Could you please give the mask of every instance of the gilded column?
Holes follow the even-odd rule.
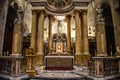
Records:
[[[18,16],[17,14],[18,18],[17,22],[14,24],[14,28],[13,41],[12,50],[12,54],[21,54],[21,48],[22,44],[21,46],[22,42],[22,26],[23,28],[22,21],[22,15],[24,15],[20,13],[22,12],[18,12]]]
[[[76,55],[80,55],[81,53],[81,34],[80,36],[81,32],[80,33],[81,29],[81,20],[79,14],[79,12],[77,10],[75,14],[77,15],[75,15],[75,19],[76,23],[75,21],[76,31]]]
[[[83,34],[83,54],[85,55],[89,55],[89,48],[88,35],[88,31],[87,18],[87,11],[85,10],[83,11],[82,12],[82,16],[83,22],[82,26],[83,32],[82,30]]]
[[[83,48],[82,53],[83,51],[82,60],[83,66],[87,66],[88,64],[89,59],[90,61],[89,48],[88,35],[88,31],[87,18],[87,10],[83,10],[82,13],[82,47],[83,45],[82,50]]]
[[[36,10],[32,10],[32,23],[31,36],[31,40],[30,47],[34,49],[36,52],[36,34],[37,22],[37,14]]]
[[[67,16],[67,47],[69,52],[71,50],[71,28],[70,28],[71,26],[70,26],[70,16]],[[70,53],[70,52],[69,53]]]
[[[82,59],[81,46],[81,17],[79,15],[79,11],[76,11],[75,14],[75,24],[76,28],[75,26],[76,30],[76,41],[75,45],[76,47],[75,60],[75,64],[79,66],[80,65],[82,65]]]
[[[49,19],[50,19],[49,22],[50,20],[49,25],[49,36],[48,43],[49,49],[49,53],[51,53],[52,45],[52,28],[53,16],[50,16]]]
[[[44,64],[43,63],[44,51],[44,10],[41,10],[40,13],[39,22],[38,31],[37,40],[38,38],[37,43],[38,45],[37,48],[38,46],[37,51],[37,62],[38,60],[37,64],[40,65]]]
[[[38,31],[38,53],[36,54],[44,55],[44,50],[43,52],[44,48],[44,11],[42,10],[41,9],[40,14],[39,24]]]

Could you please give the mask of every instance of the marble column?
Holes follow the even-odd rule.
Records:
[[[75,20],[76,32],[76,54],[74,55],[81,55],[81,17],[79,15],[79,11],[76,11],[75,16]]]
[[[22,34],[23,36],[22,31],[23,27],[22,22],[22,18],[23,14],[22,13],[18,11],[18,15],[17,13],[18,18],[17,22],[14,24],[14,28],[13,41],[12,50],[12,54],[21,54],[22,42]]]
[[[32,25],[31,34],[31,38],[30,47],[34,49],[36,52],[36,34],[37,22],[37,11],[36,10],[32,10]]]
[[[83,31],[82,30],[83,34],[83,54],[85,55],[89,55],[89,48],[88,35],[88,31],[87,18],[87,11],[85,10],[83,11],[82,12],[82,21],[83,19],[82,23],[83,21],[82,25],[82,29]]]
[[[9,3],[8,0],[4,0],[4,2],[3,0],[1,4],[0,2],[0,5],[3,5],[1,6],[0,19],[0,57],[2,55],[3,47],[4,43],[3,45],[4,41],[4,38],[5,28],[7,16],[8,7]]]
[[[38,29],[37,42],[38,46],[37,47],[37,58],[35,59],[39,62],[36,62],[38,66],[39,65],[43,65],[44,51],[44,10],[40,10],[40,14],[39,21]]]
[[[49,23],[49,37],[48,41],[49,53],[51,53],[52,45],[52,28],[53,16],[49,16],[49,20],[50,18]]]
[[[68,17],[67,15],[67,47],[70,54],[71,46],[71,30],[70,26],[71,28],[70,23],[70,16],[71,18],[70,14]]]
[[[83,65],[82,61],[83,62],[82,56],[81,45],[81,18],[79,14],[80,14],[79,11],[76,11],[75,14],[75,21],[76,35],[76,41],[75,45],[76,47],[75,60],[75,65],[79,65],[77,66]]]
[[[40,12],[39,24],[38,29],[38,53],[36,54],[44,55],[44,11],[42,9]]]

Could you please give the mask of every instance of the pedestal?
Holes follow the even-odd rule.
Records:
[[[20,69],[21,64],[20,66],[21,60],[24,58],[19,54],[13,54],[10,56],[0,56],[0,73],[5,74],[10,76],[17,77],[22,75],[21,68]]]
[[[75,65],[80,66],[87,66],[88,64],[89,59],[90,61],[90,55],[75,55]]]
[[[36,72],[34,68],[35,64],[34,61],[35,63],[34,59],[35,60],[36,55],[26,55],[27,59],[27,67],[26,72],[28,75],[32,75],[35,76],[36,74]]]
[[[12,61],[12,65],[11,69],[12,67],[11,71],[11,75],[14,76],[20,76],[20,61],[21,61],[23,57],[19,54],[13,54],[10,56],[14,58]],[[16,59],[15,60],[15,58],[16,58]]]

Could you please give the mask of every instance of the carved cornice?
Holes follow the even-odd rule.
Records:
[[[62,14],[60,13],[65,14],[72,13],[75,8],[78,7],[76,8],[80,7],[79,8],[83,7],[81,8],[86,7],[87,7],[87,5],[93,0],[41,0],[43,1],[39,0],[35,1],[33,0],[29,0],[33,7],[34,9],[34,7],[39,8],[37,7],[41,8],[39,7],[44,7],[46,12],[50,13],[51,14]]]

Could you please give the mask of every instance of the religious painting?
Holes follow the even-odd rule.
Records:
[[[56,45],[56,52],[63,52],[63,46],[62,42],[57,42]]]

